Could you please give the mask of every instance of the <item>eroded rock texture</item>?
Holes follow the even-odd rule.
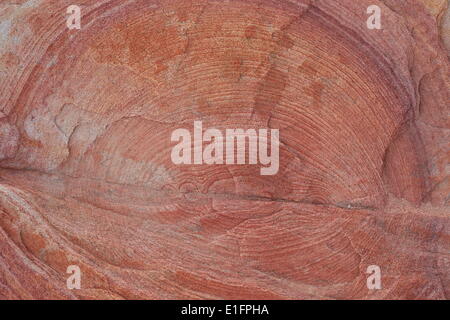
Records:
[[[415,299],[445,299],[450,297],[449,121],[449,15],[446,1],[427,0],[77,0],[1,0],[0,11],[0,297],[11,299],[141,298],[152,299],[204,298],[221,299]],[[174,165],[170,159],[172,130],[191,127],[196,119],[211,128],[278,128],[280,132],[280,170],[275,176],[261,176],[257,165]],[[82,9],[81,30],[66,28],[66,8],[74,3]],[[381,266],[382,290],[369,290],[366,285],[368,265]],[[67,290],[67,266],[78,265],[82,271],[81,290]],[[374,4],[381,8],[382,30],[367,29],[367,7]]]

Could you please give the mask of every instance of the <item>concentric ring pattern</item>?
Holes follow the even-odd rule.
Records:
[[[450,293],[449,152],[449,59],[445,29],[447,1],[341,0],[77,0],[28,0],[5,0],[0,3],[0,298],[69,299],[179,299],[186,298],[239,299],[448,298]],[[204,128],[228,129],[270,128],[280,130],[279,169],[276,175],[263,176],[258,165],[175,165],[171,159],[173,130],[183,128],[193,131],[194,121],[201,121]],[[366,268],[371,265],[381,266],[383,289],[368,291]],[[82,271],[82,289],[67,290],[68,265],[78,265]],[[74,4],[81,7],[81,29],[66,28],[66,8]],[[382,29],[367,29],[367,7],[374,4],[381,8]]]

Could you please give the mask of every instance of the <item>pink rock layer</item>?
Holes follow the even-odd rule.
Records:
[[[446,299],[450,296],[449,121],[449,66],[447,1],[391,0],[216,0],[77,0],[3,0],[0,9],[0,299],[16,299]],[[208,128],[276,128],[280,130],[280,169],[276,176],[261,176],[257,165],[174,165],[170,159],[172,130],[190,127],[198,119]],[[82,9],[81,30],[66,28],[67,6],[77,3]],[[382,290],[369,290],[366,285],[368,265],[380,265]],[[382,30],[367,29],[367,7],[374,4],[381,8]],[[80,291],[66,288],[68,265],[79,265],[82,274]]]

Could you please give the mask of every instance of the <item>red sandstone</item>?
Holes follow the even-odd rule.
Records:
[[[415,0],[232,0],[228,1],[200,0],[79,0],[82,9],[81,30],[66,28],[66,9],[73,0],[5,0],[0,2],[0,297],[4,299],[358,299],[447,299],[450,295],[449,120],[449,45],[447,1]],[[280,130],[280,169],[275,176],[261,176],[257,165],[174,165],[171,160],[171,131],[199,120],[208,128],[275,128]],[[368,30],[366,8],[374,3],[382,8],[382,30]],[[382,290],[368,290],[366,268],[377,264],[382,270]],[[67,290],[67,266],[78,265],[82,271],[81,290]]]

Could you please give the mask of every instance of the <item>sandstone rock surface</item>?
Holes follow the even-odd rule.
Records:
[[[134,0],[2,0],[0,10],[0,299],[446,299],[450,298],[449,119],[449,17],[447,1],[417,0]],[[276,128],[280,130],[280,169],[275,176],[261,176],[257,165],[175,165],[171,160],[171,132],[178,128],[190,128],[196,119],[213,128]],[[67,266],[78,265],[82,271],[81,290],[67,290]],[[367,290],[368,265],[381,266],[382,290]],[[381,8],[382,29],[367,29],[367,7],[375,4]],[[81,7],[81,30],[66,27],[67,7],[74,4]]]

